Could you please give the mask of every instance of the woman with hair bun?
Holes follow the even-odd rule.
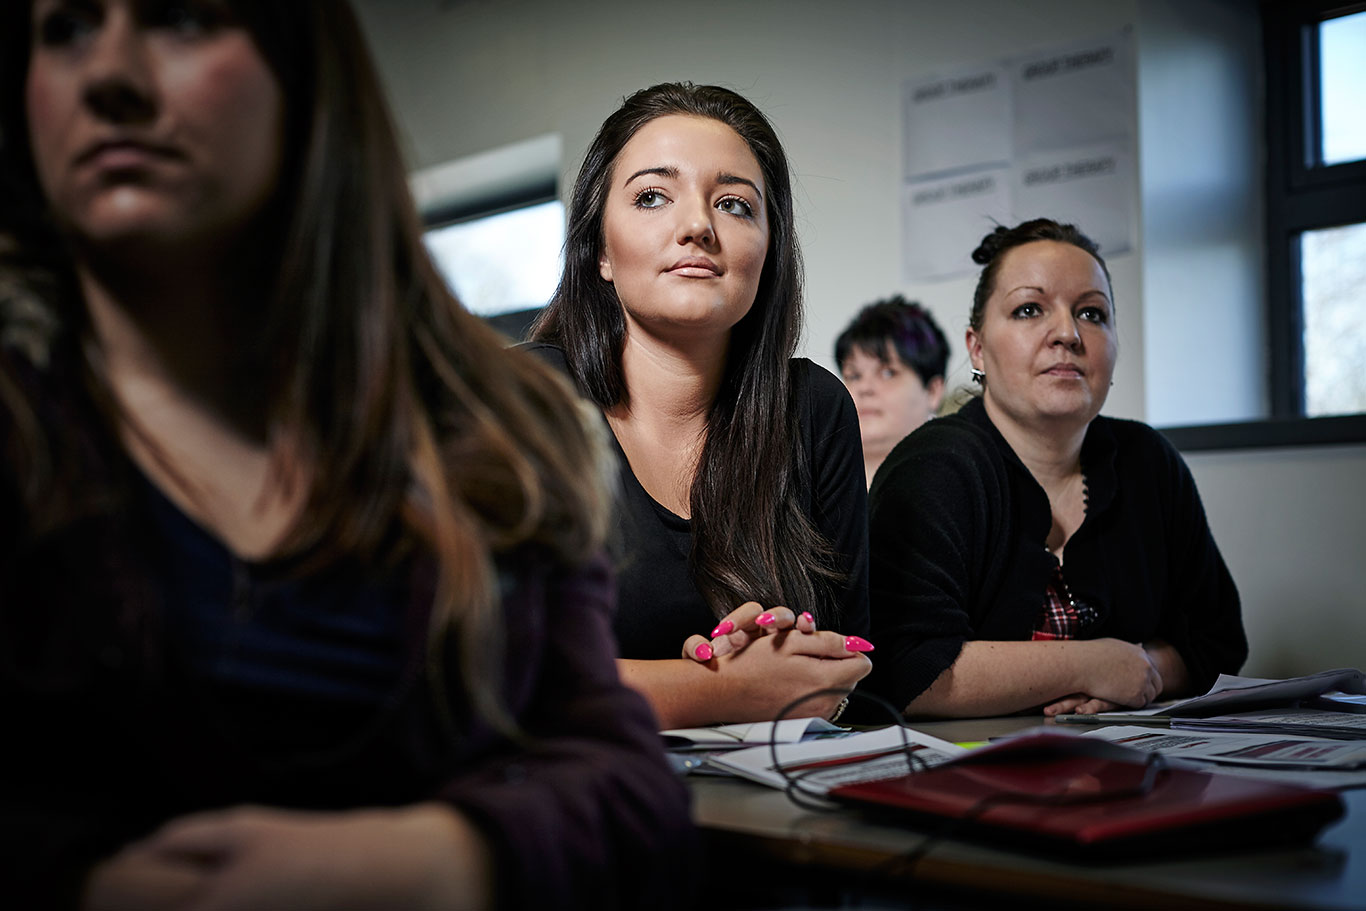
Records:
[[[1098,416],[1110,388],[1118,348],[1115,305],[1108,272],[1095,244],[1073,226],[1040,218],[988,234],[972,256],[982,267],[965,341],[982,394],[954,415],[926,424],[891,451],[870,492],[871,626],[884,656],[874,671],[875,687],[909,715],[985,716],[1041,709],[1044,714],[1100,712],[1207,689],[1219,673],[1235,672],[1247,656],[1238,593],[1212,537],[1190,472],[1172,445],[1145,424]]]

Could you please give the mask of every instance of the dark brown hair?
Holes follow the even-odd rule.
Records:
[[[810,611],[830,623],[835,606],[830,549],[805,515],[799,494],[809,475],[798,429],[791,363],[802,329],[802,267],[795,231],[789,164],[775,131],[763,114],[741,95],[719,86],[665,83],[635,92],[605,121],[587,151],[571,195],[563,276],[553,299],[533,330],[533,338],[561,345],[577,386],[604,409],[629,401],[620,361],[626,334],[624,313],[614,286],[599,275],[606,201],[616,158],[637,131],[656,118],[677,114],[708,118],[726,124],[744,140],[760,165],[766,189],[770,242],[753,306],[732,330],[725,374],[707,419],[707,434],[690,494],[693,578],[718,616],[749,599]]]
[[[1000,226],[984,237],[972,254],[973,262],[983,266],[974,294],[969,323],[972,329],[981,331],[985,305],[995,289],[996,277],[1005,254],[1012,249],[1032,242],[1047,240],[1070,244],[1083,250],[1092,256],[1101,267],[1108,285],[1111,281],[1107,266],[1099,252],[1099,246],[1072,224],[1062,224],[1048,218],[1039,218],[1023,222],[1011,228]]]
[[[308,485],[304,506],[281,551],[310,555],[310,565],[348,558],[381,561],[406,542],[433,552],[437,568],[433,630],[456,629],[463,681],[477,710],[507,730],[511,725],[498,691],[502,623],[495,557],[522,548],[535,548],[566,564],[578,564],[600,549],[606,535],[609,490],[601,440],[563,381],[525,354],[505,350],[498,336],[456,303],[426,254],[389,111],[354,14],[344,0],[234,0],[230,6],[281,83],[285,104],[284,164],[266,232],[249,240],[271,252],[262,276],[266,319],[253,343],[262,353],[269,439],[277,467]],[[27,3],[7,5],[0,26],[0,279],[23,291],[10,297],[43,306],[49,344],[81,340],[82,307],[70,281],[71,263],[53,232],[30,159],[22,96],[31,26]],[[0,358],[0,405],[14,413],[21,444],[5,454],[50,478],[62,428],[39,427],[5,371],[8,357]],[[21,495],[37,527],[44,526],[45,485],[27,484]]]
[[[944,378],[949,352],[948,343],[940,327],[920,304],[906,301],[900,294],[865,306],[838,337],[835,346],[835,361],[842,368],[846,359],[856,348],[886,364],[891,350],[927,386],[935,377]]]

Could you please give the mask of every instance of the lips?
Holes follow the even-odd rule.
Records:
[[[1043,371],[1043,374],[1068,378],[1079,378],[1084,376],[1084,370],[1078,365],[1073,363],[1064,362],[1055,364]]]
[[[713,277],[721,275],[722,271],[719,266],[706,257],[686,257],[674,263],[667,271],[671,273],[687,277]]]
[[[104,169],[127,169],[141,167],[155,162],[181,158],[179,151],[171,147],[127,138],[116,138],[97,141],[86,147],[75,159],[76,166],[90,165]]]

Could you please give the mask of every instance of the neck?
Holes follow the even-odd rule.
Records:
[[[252,348],[244,328],[246,322],[241,303],[247,296],[232,292],[230,284],[204,277],[218,273],[194,268],[147,270],[106,269],[87,262],[78,266],[77,275],[89,316],[91,330],[115,395],[129,407],[148,395],[183,399],[254,439],[264,440],[264,414],[261,408],[260,370],[242,353]]]
[[[728,335],[711,342],[666,342],[645,333],[629,323],[622,355],[622,368],[628,394],[627,405],[609,409],[609,416],[616,420],[644,421],[699,431],[704,430],[708,416],[717,396],[725,368],[728,345]]]
[[[1081,469],[1080,454],[1089,422],[1078,427],[1071,421],[1058,423],[1042,429],[1025,426],[1014,421],[995,406],[989,394],[984,394],[984,406],[989,418],[1034,477],[1048,491],[1078,475]]]

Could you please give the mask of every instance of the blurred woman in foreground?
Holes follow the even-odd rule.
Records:
[[[558,377],[500,342],[450,298],[424,252],[388,114],[355,21],[344,2],[41,0],[5,5],[1,24],[0,203],[0,540],[0,690],[13,731],[0,803],[7,890],[43,907],[83,899],[86,907],[640,907],[646,883],[687,881],[685,798],[660,757],[646,704],[618,682],[610,655],[610,583],[601,558],[608,508],[602,445]]]

